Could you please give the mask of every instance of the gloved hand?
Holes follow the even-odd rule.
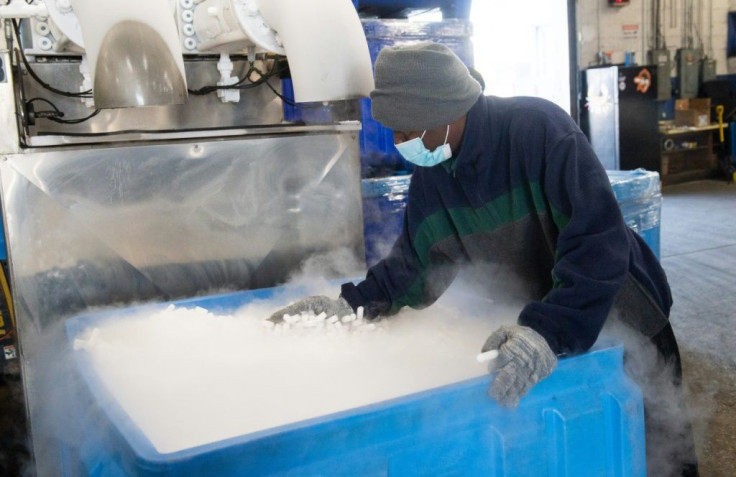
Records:
[[[554,369],[557,363],[557,357],[551,349],[544,338],[530,327],[513,325],[511,326],[502,326],[491,334],[482,348],[482,353],[497,348],[499,354],[495,364],[499,371],[488,391],[489,396],[504,406],[513,409],[518,405],[520,399],[538,382],[550,374]]]
[[[313,312],[316,316],[324,312],[329,317],[335,315],[341,318],[355,312],[344,298],[339,297],[335,300],[329,298],[325,296],[310,296],[293,303],[288,306],[277,311],[270,316],[269,320],[275,323],[282,323],[284,314],[293,315],[297,315],[302,313]]]

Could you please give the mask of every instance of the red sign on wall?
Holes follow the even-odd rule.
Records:
[[[639,24],[625,24],[621,27],[624,38],[638,38],[639,32]]]

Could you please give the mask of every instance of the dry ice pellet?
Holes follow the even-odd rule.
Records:
[[[167,453],[369,404],[482,375],[488,371],[488,364],[476,359],[486,336],[501,323],[515,320],[516,311],[508,310],[504,314],[485,307],[470,311],[445,300],[422,311],[409,310],[377,322],[370,322],[357,315],[346,317],[306,316],[289,317],[281,324],[264,323],[266,317],[285,303],[257,302],[227,315],[217,315],[200,308],[167,307],[156,311],[102,321],[84,331],[74,342],[75,352],[88,354],[96,372],[109,392],[160,453]]]

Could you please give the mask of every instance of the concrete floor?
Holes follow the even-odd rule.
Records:
[[[700,181],[664,187],[661,230],[662,262],[671,284],[674,301],[671,316],[671,321],[679,342],[683,361],[684,380],[694,424],[695,443],[700,462],[701,475],[711,477],[730,477],[736,474],[736,185],[720,181]]]
[[[730,477],[736,475],[736,345],[736,231],[736,185],[720,181],[702,181],[668,187],[663,190],[661,233],[662,262],[670,280],[674,299],[671,319],[678,338],[683,359],[685,385],[693,418],[696,447],[702,477]],[[0,476],[23,475],[28,461],[23,407],[21,403],[20,382],[13,373],[0,375]]]

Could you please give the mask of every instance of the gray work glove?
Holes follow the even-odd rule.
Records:
[[[302,313],[313,312],[316,316],[324,312],[329,317],[335,315],[339,318],[353,314],[354,310],[352,308],[344,298],[331,299],[325,296],[309,296],[309,297],[299,300],[277,311],[270,316],[269,320],[275,323],[282,323],[284,314],[293,315],[297,315]]]
[[[518,404],[520,399],[538,382],[550,374],[554,369],[557,363],[557,358],[543,337],[531,328],[523,326],[513,325],[511,326],[502,326],[491,334],[482,348],[482,352],[496,349],[500,352],[494,366],[499,370],[488,391],[489,396],[507,408],[515,408]]]

